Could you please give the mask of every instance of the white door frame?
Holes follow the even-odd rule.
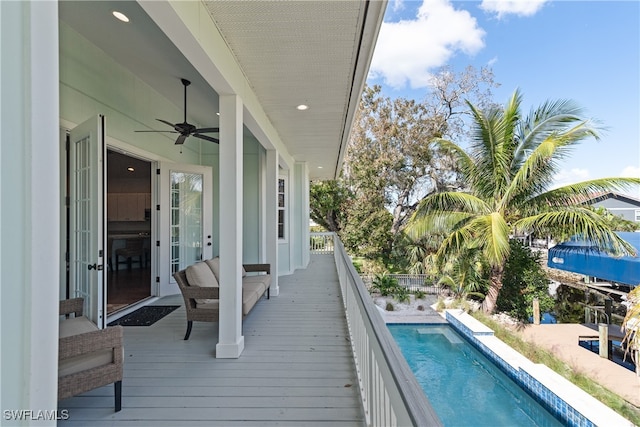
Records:
[[[160,162],[160,168],[159,181],[157,187],[159,204],[160,208],[156,211],[159,217],[157,231],[159,245],[158,262],[159,268],[158,296],[172,295],[180,292],[171,270],[171,250],[170,217],[171,213],[170,204],[170,193],[171,187],[170,180],[171,172],[181,172],[201,174],[203,178],[202,201],[202,239],[201,243],[202,253],[202,259],[210,259],[213,255],[213,246],[212,242],[213,234],[213,171],[211,167],[197,165],[166,162]]]

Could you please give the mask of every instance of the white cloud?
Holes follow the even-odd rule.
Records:
[[[562,170],[556,174],[554,178],[555,184],[552,188],[556,188],[576,183],[590,179],[590,174],[589,170],[580,168],[575,168],[568,170]]]
[[[484,47],[485,32],[478,25],[476,20],[467,11],[454,9],[448,0],[424,0],[415,19],[396,22],[384,22],[379,35],[370,71],[372,78],[382,78],[386,84],[395,88],[402,88],[409,84],[411,88],[427,87],[431,76],[429,71],[445,65],[454,54],[461,52],[472,55]]]
[[[624,168],[620,174],[621,177],[625,177],[640,178],[640,167],[636,166],[628,166]]]
[[[403,9],[404,9],[404,0],[392,0],[392,10],[395,12],[399,11]]]
[[[507,15],[513,14],[519,16],[532,16],[540,10],[548,0],[483,0],[479,7],[487,12],[495,13],[499,19],[500,19]]]

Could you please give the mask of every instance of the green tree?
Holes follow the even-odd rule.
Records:
[[[506,312],[517,319],[526,322],[533,314],[533,299],[538,299],[541,313],[548,312],[553,309],[555,301],[549,294],[549,281],[540,263],[540,255],[534,252],[513,238],[510,242],[510,254],[504,269],[503,287],[497,300],[497,311]]]
[[[573,148],[587,137],[599,138],[598,131],[575,104],[570,101],[546,102],[526,116],[521,111],[522,96],[517,90],[502,108],[490,108],[484,111],[469,103],[473,119],[470,145],[467,151],[449,140],[437,139],[433,144],[451,153],[456,159],[461,176],[467,186],[466,191],[433,193],[422,201],[412,219],[411,233],[415,236],[426,234],[435,227],[446,225],[452,230],[438,250],[439,255],[455,253],[475,248],[481,251],[490,268],[488,293],[483,302],[483,311],[493,313],[503,284],[504,266],[510,255],[509,237],[515,230],[544,235],[552,229],[561,229],[570,234],[581,235],[609,253],[634,253],[633,247],[616,235],[602,216],[585,207],[576,204],[592,192],[629,188],[640,183],[640,178],[613,178],[593,180],[552,189],[553,179],[559,168],[559,161],[568,156]]]
[[[391,236],[395,239],[406,224],[421,199],[434,192],[459,187],[460,183],[456,182],[455,163],[449,154],[428,143],[435,137],[454,137],[464,131],[464,117],[468,115],[464,98],[470,98],[483,105],[488,104],[491,97],[491,88],[496,87],[491,70],[487,68],[477,69],[468,66],[463,72],[457,73],[449,68],[443,68],[434,74],[424,102],[402,98],[393,99],[383,95],[381,87],[377,85],[364,89],[345,156],[344,169],[345,180],[357,198],[366,199],[373,212],[384,208],[392,213]],[[371,206],[373,202],[378,203],[376,207]]]
[[[311,183],[310,188],[310,216],[313,221],[328,231],[337,233],[339,234],[346,224],[349,204],[353,196],[352,192],[339,180],[331,180],[327,181],[319,181]]]

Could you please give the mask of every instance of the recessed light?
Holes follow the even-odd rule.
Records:
[[[132,167],[128,167],[127,169],[129,172],[133,172],[136,170]]]
[[[129,22],[129,18],[124,14],[121,12],[117,11],[113,11],[112,13],[114,17],[123,22],[127,23]]]
[[[310,106],[303,104],[301,104],[296,107],[296,108],[301,111],[307,110],[309,107]]]
[[[316,168],[320,169],[323,169],[323,166],[319,166]]]

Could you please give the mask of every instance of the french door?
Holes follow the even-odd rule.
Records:
[[[160,275],[159,280],[160,288],[157,294],[161,296],[179,292],[173,274],[196,262],[212,257],[212,231],[213,227],[212,208],[212,168],[202,166],[167,163],[161,163],[159,178],[160,198],[159,213],[160,217],[158,234],[161,238],[157,244],[160,248]]]
[[[70,131],[69,158],[69,225],[69,271],[70,297],[84,297],[84,314],[100,328],[104,328],[106,320],[106,299],[104,281],[105,220],[104,215],[105,189],[105,174],[104,161],[106,152],[105,137],[105,117],[100,115],[79,125]]]

